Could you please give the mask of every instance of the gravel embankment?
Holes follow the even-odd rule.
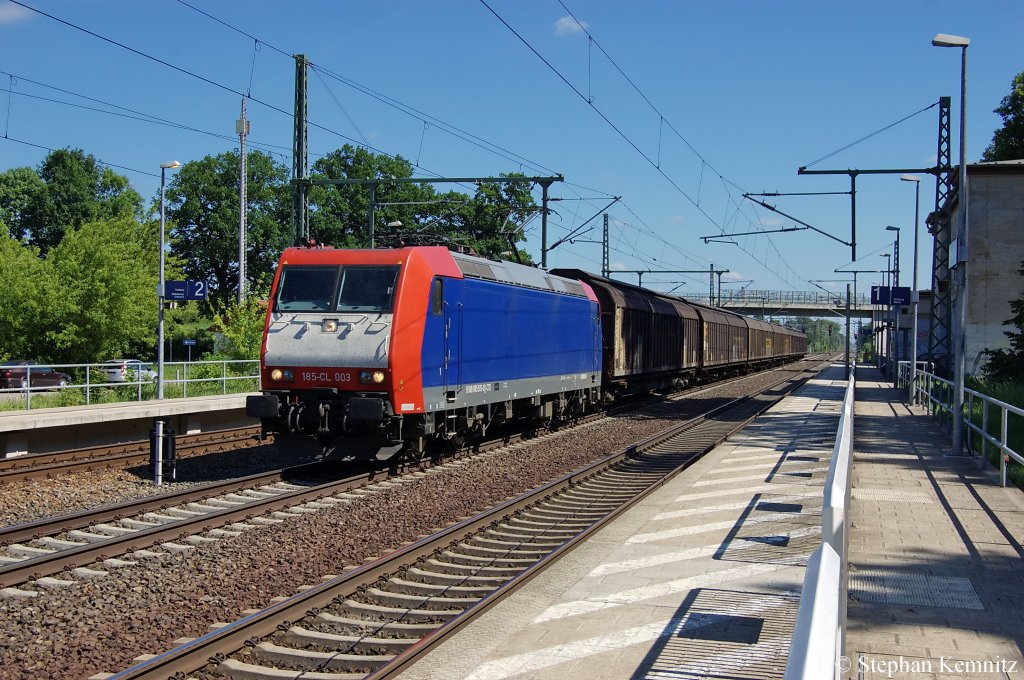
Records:
[[[0,506],[0,526],[7,526],[165,493],[224,479],[249,475],[306,462],[310,458],[301,458],[279,452],[273,445],[268,444],[208,455],[178,458],[177,481],[156,488],[152,483],[150,467],[143,465],[129,469],[109,468],[81,473],[66,474],[44,479],[11,482],[0,486],[3,502]]]
[[[267,606],[274,596],[294,594],[299,586],[318,582],[325,574],[336,574],[467,515],[472,514],[572,470],[709,408],[709,404],[735,392],[737,387],[723,386],[692,400],[671,402],[521,444],[494,455],[470,459],[469,464],[450,466],[408,484],[392,486],[343,506],[249,530],[237,537],[111,571],[111,575],[44,592],[36,598],[0,598],[0,678],[79,678],[127,667],[136,655],[166,650],[177,637],[203,635],[212,623],[238,619],[243,609]],[[49,480],[3,490],[26,513],[51,514],[90,504],[83,487],[101,484],[107,493],[104,502],[120,501],[146,491],[147,482],[119,472],[71,476],[79,480]],[[267,467],[280,466],[271,453],[260,453]],[[235,463],[254,473],[252,459]],[[62,501],[46,495],[64,493]]]

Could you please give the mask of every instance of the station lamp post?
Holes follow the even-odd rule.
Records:
[[[891,319],[883,311],[881,315],[884,320],[883,324],[885,343],[885,366],[887,373],[892,353],[892,344],[890,323]],[[881,257],[886,258],[886,262],[885,269],[883,273],[883,287],[890,291],[890,310],[891,308],[891,280],[892,270],[891,261],[891,253],[882,253]]]
[[[961,455],[963,448],[963,416],[966,326],[967,279],[968,205],[966,159],[966,97],[967,75],[967,49],[970,43],[969,38],[939,33],[932,39],[932,45],[939,47],[961,47],[961,92],[960,139],[958,187],[959,222],[955,265],[957,274],[958,291],[955,316],[957,329],[953,342],[953,418],[951,455]]]
[[[892,298],[892,291],[899,287],[900,281],[900,228],[893,226],[886,226],[886,231],[896,231],[896,240],[894,244],[894,252],[893,263],[894,271],[892,285],[890,292],[890,321],[894,318],[893,345],[894,353],[893,372],[892,377],[894,386],[896,385],[898,376],[898,368],[900,355],[899,326],[900,306],[894,304]]]
[[[914,182],[915,186],[915,204],[914,233],[912,293],[912,333],[911,350],[910,381],[908,400],[911,404],[916,403],[916,387],[917,359],[918,355],[917,346],[919,301],[918,282],[918,255],[920,183],[921,177],[914,175],[905,174],[900,177],[901,181]]]
[[[179,168],[182,164],[176,160],[161,164],[160,216],[159,271],[159,279],[157,291],[159,301],[158,314],[157,383],[157,399],[164,399],[164,317],[165,295],[165,268],[164,264],[165,258],[164,252],[165,246],[165,178],[167,170]]]

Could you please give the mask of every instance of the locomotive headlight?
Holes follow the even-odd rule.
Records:
[[[327,333],[333,333],[337,331],[338,327],[338,319],[325,319],[322,324],[322,332]]]
[[[294,374],[292,370],[273,369],[270,373],[270,378],[275,381],[292,381],[294,378]]]
[[[360,371],[360,382],[365,384],[370,383],[374,383],[379,384],[384,382],[385,376],[384,371],[376,370],[378,371]]]

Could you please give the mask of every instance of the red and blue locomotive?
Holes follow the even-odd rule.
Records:
[[[598,303],[589,286],[529,267],[453,253],[441,246],[380,250],[345,250],[326,248],[290,248],[283,253],[273,285],[260,361],[264,394],[247,399],[247,414],[259,417],[275,432],[316,435],[324,445],[342,439],[341,455],[389,457],[406,447],[422,452],[429,439],[459,440],[485,431],[491,425],[517,418],[566,419],[585,412],[599,399],[601,355]]]
[[[267,431],[315,437],[339,456],[387,458],[403,450],[422,453],[431,440],[461,441],[485,433],[490,426],[524,418],[540,424],[571,420],[624,393],[672,387],[795,358],[806,352],[806,337],[799,332],[575,270],[548,272],[532,267],[456,253],[438,245],[379,250],[347,250],[328,248],[289,248],[282,254],[271,292],[261,356],[263,394],[247,398],[247,414],[261,418]]]

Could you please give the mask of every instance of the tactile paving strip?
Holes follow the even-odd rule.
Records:
[[[870,602],[979,610],[984,608],[969,578],[940,576],[892,570],[868,569],[850,573],[850,595],[855,599],[862,602]]]
[[[856,500],[875,501],[900,502],[920,503],[925,504],[935,503],[934,499],[924,492],[919,492],[904,490],[877,489],[867,488],[855,488],[851,490],[851,497]]]

